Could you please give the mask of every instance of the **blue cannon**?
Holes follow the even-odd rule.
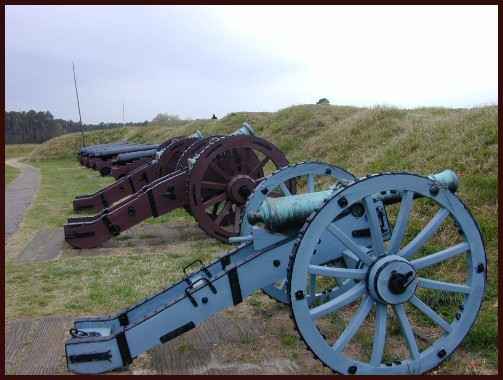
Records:
[[[480,309],[486,283],[487,263],[482,236],[475,220],[455,192],[458,180],[451,170],[428,177],[407,173],[382,173],[359,178],[336,166],[315,162],[307,162],[282,168],[262,181],[248,198],[239,236],[231,239],[238,245],[235,249],[156,294],[111,316],[84,318],[75,321],[65,346],[68,368],[75,373],[101,373],[126,367],[139,355],[157,345],[166,343],[202,323],[217,312],[238,304],[260,289],[289,308],[298,334],[315,357],[334,371],[343,374],[420,374],[435,368],[451,355],[469,332]],[[427,337],[418,337],[425,324],[429,328]]]

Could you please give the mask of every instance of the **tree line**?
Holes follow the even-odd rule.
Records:
[[[37,111],[32,110],[20,112],[14,111],[5,112],[5,144],[41,143],[54,137],[67,133],[80,132],[81,128],[80,124],[71,120],[55,119],[49,111]],[[97,124],[83,124],[84,131],[118,127],[125,125],[121,123],[101,123]],[[126,123],[127,126],[143,126],[148,124],[148,121],[138,123]]]

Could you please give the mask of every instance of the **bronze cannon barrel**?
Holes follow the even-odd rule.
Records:
[[[324,201],[333,195],[337,188],[319,192],[300,194],[276,198],[267,198],[262,204],[257,212],[247,215],[248,221],[253,225],[260,223],[264,223],[267,228],[272,231],[279,231],[293,227],[302,225],[310,214],[321,207]],[[431,179],[436,182],[441,186],[446,186],[452,193],[457,190],[459,181],[457,175],[451,170],[448,169],[441,172],[427,176]],[[375,198],[385,204],[393,204],[401,201],[401,193],[397,191],[391,191],[384,194],[380,193],[375,195]]]

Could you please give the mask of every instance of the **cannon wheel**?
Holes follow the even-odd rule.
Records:
[[[286,196],[292,193],[298,194],[301,190],[300,186],[295,186],[295,191],[292,191],[293,182],[297,183],[304,179],[305,185],[303,189],[305,193],[324,190],[339,181],[345,181],[352,182],[356,179],[352,174],[345,170],[336,166],[319,162],[304,162],[285,167],[274,173],[259,184],[255,189],[253,193],[248,199],[241,224],[241,236],[247,236],[252,234],[252,226],[246,218],[246,216],[257,211],[268,196],[273,192],[280,192],[282,196]],[[284,279],[263,289],[266,294],[279,302],[286,304],[290,303],[286,287],[286,275]],[[317,179],[324,179],[324,177],[331,177],[325,184],[325,188],[316,188],[317,183]]]
[[[229,237],[237,236],[240,232],[241,217],[247,199],[259,182],[263,180],[267,170],[271,167],[275,170],[289,164],[286,158],[277,147],[263,139],[254,136],[236,135],[215,139],[196,155],[188,182],[189,201],[191,213],[196,219],[203,230],[209,235],[221,241],[228,242]]]
[[[176,170],[183,170],[187,168],[188,164],[188,159],[191,158],[203,149],[207,145],[212,141],[217,138],[222,136],[210,136],[202,139],[198,139],[189,145],[179,157],[176,164]]]
[[[159,158],[160,168],[160,177],[171,173],[177,169],[178,162],[181,157],[187,150],[191,146],[201,140],[193,137],[181,138],[173,139],[170,144],[167,145],[162,153]]]
[[[291,255],[288,271],[288,286],[292,316],[299,334],[313,354],[333,371],[344,374],[397,374],[424,373],[436,367],[454,351],[469,331],[477,317],[485,289],[487,263],[482,237],[477,223],[458,197],[428,178],[406,173],[388,173],[370,176],[355,183],[337,193],[304,225],[298,242]],[[310,264],[319,237],[325,229],[348,248],[348,254],[357,255],[363,264],[357,269],[332,269]],[[360,246],[333,224],[334,218],[357,202],[363,202],[368,214],[372,243],[371,247]],[[373,195],[390,190],[400,191],[402,201],[396,205],[396,218],[390,242],[383,242],[375,207],[371,207]],[[341,295],[321,304],[309,304],[306,290],[313,275],[316,281],[351,278],[352,286]],[[338,327],[338,331],[330,330],[325,326]]]

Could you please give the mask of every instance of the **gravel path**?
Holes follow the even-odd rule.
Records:
[[[7,186],[5,194],[5,234],[7,239],[17,231],[27,208],[31,205],[40,186],[41,177],[38,169],[24,163],[20,162],[21,158],[6,160],[6,163],[21,170],[21,172],[15,180]]]

